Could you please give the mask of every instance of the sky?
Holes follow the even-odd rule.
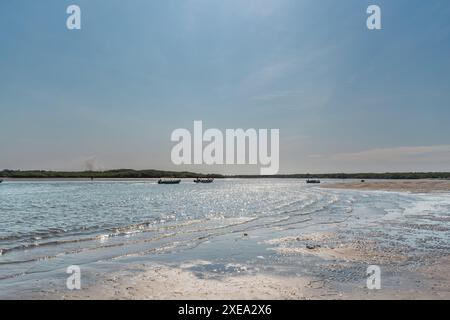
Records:
[[[175,166],[170,159],[172,131],[178,128],[193,129],[193,120],[202,120],[205,128],[263,128],[280,130],[280,173],[423,171],[450,171],[450,2],[446,0],[350,0],[344,1],[328,0],[84,0],[0,1],[0,169],[101,170],[121,168],[183,170],[225,173],[258,173],[256,166]],[[382,14],[382,30],[367,30],[367,7],[372,4],[380,6]],[[81,7],[81,30],[68,30],[66,9],[71,3]]]

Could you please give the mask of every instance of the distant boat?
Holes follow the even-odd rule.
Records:
[[[196,183],[212,183],[214,180],[214,178],[197,178],[193,181]]]
[[[0,183],[2,183],[4,181],[0,179]]]
[[[182,179],[159,179],[158,182],[158,184],[180,184],[181,180]]]
[[[320,180],[316,179],[309,179],[305,182],[308,184],[320,184],[321,182]]]

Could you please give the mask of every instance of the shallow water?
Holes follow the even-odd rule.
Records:
[[[213,184],[204,185],[185,180],[179,185],[158,185],[152,181],[5,181],[0,187],[0,285],[4,296],[13,296],[43,277],[54,279],[66,277],[64,270],[69,265],[80,265],[96,274],[120,264],[121,259],[129,257],[150,258],[163,253],[181,261],[197,260],[195,248],[216,238],[234,234],[257,233],[263,238],[270,239],[289,232],[302,233],[342,229],[354,232],[370,232],[371,236],[389,240],[388,245],[408,248],[411,252],[448,253],[450,246],[450,194],[416,194],[323,189],[319,187],[305,184],[303,180],[287,179],[216,180]],[[256,255],[261,248],[255,245],[239,255]]]

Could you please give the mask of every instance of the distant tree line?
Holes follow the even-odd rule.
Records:
[[[312,178],[321,179],[450,179],[450,172],[413,172],[375,173],[339,173],[317,174],[281,174],[272,176],[250,175],[233,175],[227,176],[216,174],[203,174],[191,172],[182,172],[155,170],[143,170],[121,169],[116,170],[100,171],[51,171],[33,170],[29,171],[15,170],[6,170],[0,171],[0,178],[117,178],[159,178],[163,177],[172,178],[204,178],[208,177],[215,178],[287,178],[308,179]]]
[[[204,178],[208,177],[217,178],[224,177],[220,175],[208,175],[190,172],[177,172],[157,170],[143,170],[121,169],[116,170],[100,171],[53,171],[33,170],[29,171],[15,170],[6,170],[0,171],[0,177],[5,178],[117,178],[159,178],[163,177],[172,178],[195,178],[199,177]]]
[[[338,173],[316,174],[281,174],[274,176],[261,176],[259,175],[249,176],[250,175],[234,176],[240,178],[291,178],[306,179],[310,179],[314,178],[319,179],[450,179],[450,172],[395,172],[391,173]]]

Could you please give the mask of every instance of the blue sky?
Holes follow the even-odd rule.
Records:
[[[446,0],[371,0],[170,0],[166,1],[122,0],[52,0],[42,1],[0,1],[0,168],[80,170],[93,163],[97,169],[132,168],[188,169],[207,172],[254,173],[259,171],[252,167],[174,167],[170,161],[170,133],[177,128],[192,128],[194,120],[203,120],[205,128],[280,128],[280,172],[435,171],[450,170],[450,2]],[[71,4],[80,5],[82,12],[82,31],[69,31],[66,27],[66,7]],[[368,4],[378,4],[382,10],[382,31],[369,31],[366,26]]]

